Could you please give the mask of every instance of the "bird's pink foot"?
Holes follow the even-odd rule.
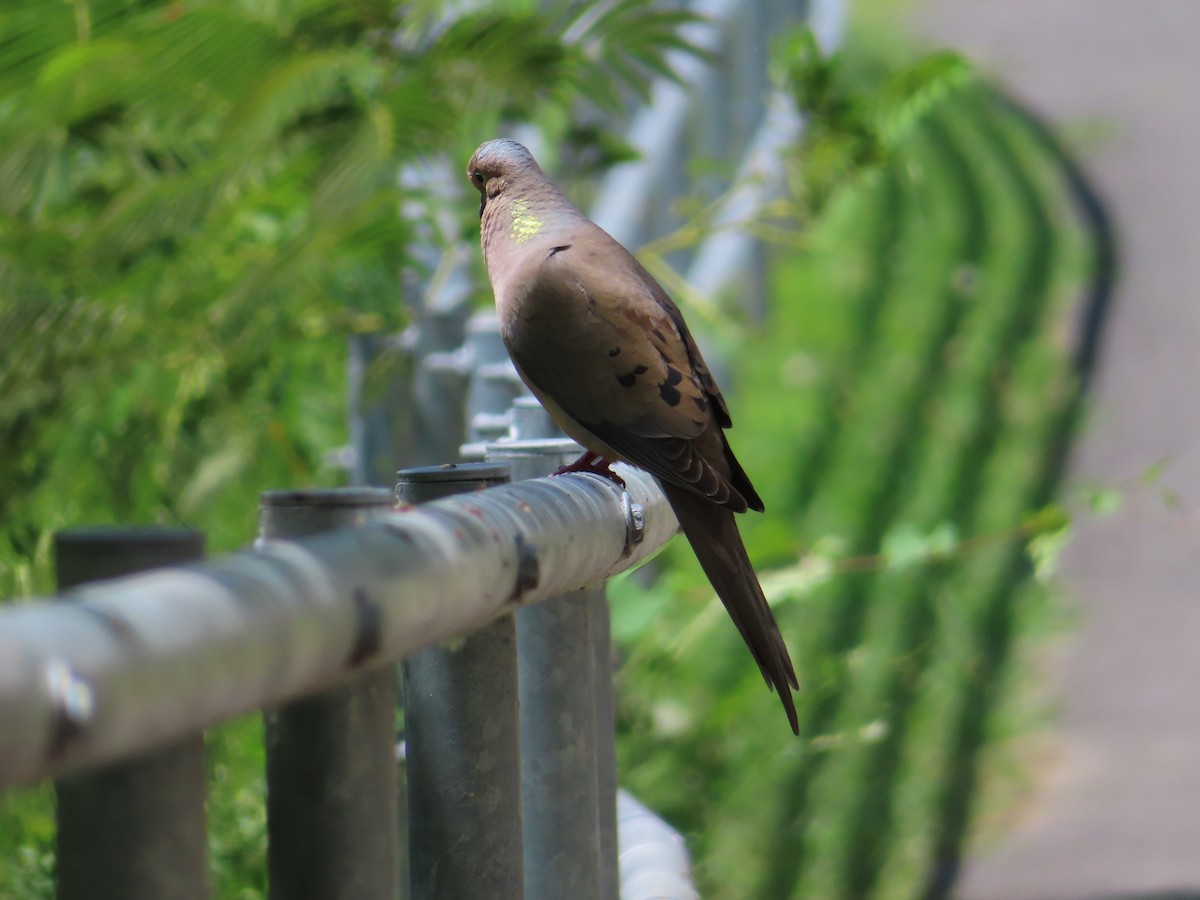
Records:
[[[573,462],[562,466],[551,474],[555,476],[570,473],[581,472],[595,474],[617,483],[623,490],[626,486],[625,481],[611,469],[614,462],[601,455],[588,451]]]

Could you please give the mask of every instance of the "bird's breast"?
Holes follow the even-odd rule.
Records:
[[[497,310],[502,328],[513,345],[548,343],[577,344],[586,325],[589,308],[589,297],[580,289],[572,290],[569,285],[549,286],[536,280],[523,279],[518,269],[497,292]]]

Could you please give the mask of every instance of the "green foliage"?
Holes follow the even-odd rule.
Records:
[[[1076,396],[1070,361],[1057,336],[1064,306],[1075,299],[1086,271],[1087,237],[1069,209],[1064,180],[1022,124],[952,58],[942,56],[839,93],[840,62],[801,60],[795,90],[826,113],[796,158],[793,212],[812,223],[803,245],[776,254],[774,300],[762,329],[748,328],[736,366],[733,445],[757,483],[767,484],[768,515],[741,523],[800,673],[801,740],[795,740],[685,548],[671,548],[665,573],[647,589],[631,578],[613,587],[618,635],[627,635],[620,708],[622,777],[639,796],[684,830],[696,858],[705,897],[920,897],[965,842],[979,760],[993,737],[995,700],[1013,680],[1006,664],[1047,601],[1034,575],[1048,575],[1069,533],[1066,515],[1049,502],[1061,449],[1073,420]],[[834,167],[809,155],[824,141],[838,162]]]
[[[224,725],[206,735],[206,754],[209,761],[209,785],[207,809],[210,858],[212,862],[212,879],[216,896],[238,900],[259,900],[268,896],[266,872],[266,800],[263,776],[265,761],[262,737],[263,727],[260,715],[252,715]]]
[[[814,213],[821,211],[839,188],[872,171],[877,171],[918,127],[924,117],[952,92],[975,79],[970,63],[956,53],[935,53],[886,73],[879,82],[856,86],[849,77],[840,52],[825,57],[810,29],[783,37],[775,49],[776,80],[788,88],[808,120],[808,128],[794,158],[792,185],[797,197]]]
[[[1048,584],[1057,572],[1059,561],[1072,536],[1072,529],[1067,522],[1057,528],[1039,534],[1029,541],[1028,552],[1033,565],[1034,577],[1040,582]]]
[[[400,186],[398,167],[435,153],[464,157],[505,118],[559,117],[584,95],[613,108],[664,69],[664,52],[689,46],[675,32],[694,17],[633,2],[538,12],[502,4],[446,16],[435,4],[409,9],[397,24],[393,5],[375,0],[279,2],[99,2],[67,4],[14,0],[0,8],[0,356],[0,451],[8,463],[0,479],[0,594],[47,590],[47,535],[69,522],[187,522],[205,527],[216,550],[246,542],[254,524],[245,504],[261,487],[335,481],[323,455],[343,441],[344,340],[351,332],[396,330],[406,315],[396,296],[400,273],[416,265],[409,253],[425,188]]]
[[[885,567],[891,569],[901,569],[929,563],[950,556],[959,546],[959,535],[956,526],[949,522],[940,522],[927,532],[909,523],[901,522],[884,535],[880,544]]]
[[[687,10],[653,7],[640,0],[619,0],[614,3],[595,3],[564,28],[566,39],[579,49],[579,65],[570,84],[575,95],[589,97],[592,102],[610,110],[619,110],[624,104],[626,89],[642,100],[648,100],[651,77],[675,78],[665,51],[682,51],[693,55],[700,53],[688,39],[683,28],[699,23],[696,15]]]
[[[31,900],[35,898],[48,898],[54,896],[54,863],[55,829],[52,785],[45,783],[31,788],[0,794],[0,875],[0,892],[17,900]]]

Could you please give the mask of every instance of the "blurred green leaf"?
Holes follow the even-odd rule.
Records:
[[[1071,540],[1073,530],[1069,523],[1054,530],[1043,531],[1030,540],[1027,551],[1034,566],[1034,575],[1039,582],[1048,583],[1057,573],[1062,554]]]
[[[906,522],[888,531],[883,540],[881,550],[887,567],[891,569],[901,569],[950,555],[957,549],[959,541],[957,530],[951,522],[943,522],[926,532]]]
[[[1091,491],[1088,498],[1088,504],[1091,512],[1098,517],[1110,516],[1120,511],[1124,505],[1124,497],[1120,490],[1109,488],[1098,488]]]
[[[1140,480],[1144,485],[1151,486],[1159,485],[1170,461],[1170,457],[1163,457],[1146,468],[1140,475]]]

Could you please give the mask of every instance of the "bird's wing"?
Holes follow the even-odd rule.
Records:
[[[535,393],[548,397],[580,427],[623,458],[661,478],[731,510],[762,509],[762,502],[732,453],[722,430],[730,424],[728,409],[675,304],[647,272],[614,241],[597,238],[556,247],[535,263],[526,292],[502,326],[513,360]]]

